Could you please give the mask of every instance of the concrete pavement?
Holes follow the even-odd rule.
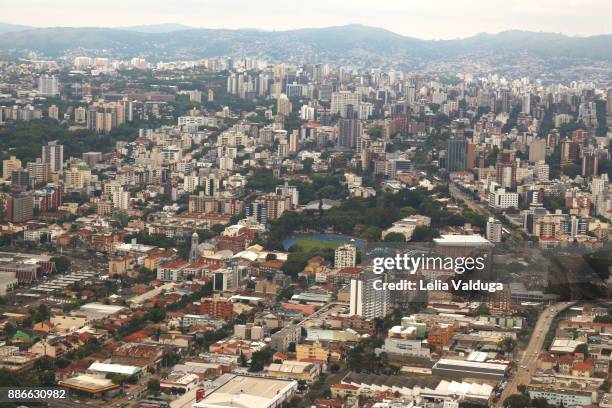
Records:
[[[518,393],[518,385],[522,384],[527,385],[530,383],[532,377],[536,370],[538,356],[542,351],[546,335],[555,317],[561,312],[576,302],[560,302],[546,308],[541,314],[533,330],[527,347],[520,353],[515,372],[504,389],[499,401],[495,405],[502,408],[504,400],[509,396]]]

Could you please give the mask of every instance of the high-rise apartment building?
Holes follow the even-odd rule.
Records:
[[[494,243],[498,243],[502,241],[502,223],[498,220],[490,216],[486,225],[486,239]]]
[[[286,94],[281,94],[278,99],[277,102],[277,112],[279,115],[288,116],[291,114],[292,110],[292,104]]]
[[[51,172],[61,172],[63,167],[64,154],[64,146],[56,142],[58,141],[50,141],[47,145],[42,147],[42,163],[49,163]]]
[[[12,203],[12,222],[17,223],[22,223],[33,219],[33,214],[34,202],[32,194],[26,193],[18,193],[13,196]]]
[[[331,113],[340,115],[340,117],[345,118],[350,118],[352,111],[356,111],[359,105],[361,99],[359,94],[354,92],[346,91],[340,91],[338,92],[333,92],[331,96]],[[350,105],[353,109],[347,109]]]
[[[21,160],[17,159],[14,155],[9,157],[11,158],[3,160],[3,163],[2,176],[5,181],[11,177],[12,170],[13,171],[20,169],[22,165]]]
[[[390,292],[387,290],[382,290],[382,284],[387,281],[387,274],[376,275],[370,270],[366,270],[356,278],[350,280],[350,316],[356,315],[360,316],[367,320],[371,320],[377,318],[383,318],[388,314],[390,306]],[[380,290],[376,290],[375,284]]]
[[[57,78],[55,75],[43,75],[39,77],[38,86],[38,91],[39,95],[49,97],[55,97],[59,95],[59,86]]]
[[[529,145],[529,161],[533,162],[544,161],[546,157],[546,139],[537,139],[532,141]]]
[[[598,173],[598,153],[594,150],[589,150],[584,152],[582,163],[582,173],[581,173],[583,177],[595,177]]]
[[[361,134],[361,122],[357,119],[340,119],[338,122],[338,147],[342,148],[351,149],[356,148],[358,139]]]
[[[335,251],[334,262],[334,267],[337,269],[350,268],[355,267],[356,263],[356,255],[357,253],[355,244],[352,241],[351,243],[339,246]]]
[[[59,120],[59,108],[55,105],[53,105],[49,107],[48,112],[48,117],[52,119]]]

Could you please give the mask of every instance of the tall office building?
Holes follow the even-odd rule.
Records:
[[[467,156],[468,144],[465,138],[461,137],[453,137],[448,141],[447,148],[447,169],[449,172],[462,171],[466,171],[467,167]]]
[[[42,163],[49,163],[51,172],[61,172],[63,167],[63,154],[64,146],[57,143],[57,141],[50,141],[47,145],[42,147]]]
[[[59,86],[57,78],[55,75],[43,75],[39,78],[38,85],[38,91],[39,95],[43,96],[54,97],[59,95]]]
[[[377,284],[377,287],[383,283],[387,282],[387,274],[376,275],[370,270],[366,270],[360,274],[358,278],[351,279],[350,284],[350,316],[356,315],[360,316],[367,320],[371,320],[377,318],[383,318],[388,314],[390,306],[390,292],[387,290],[377,290],[373,287],[376,281],[381,281]]]

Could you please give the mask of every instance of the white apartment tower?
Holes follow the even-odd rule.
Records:
[[[486,227],[486,239],[494,243],[498,243],[502,241],[502,223],[498,220],[492,217],[490,217],[487,222]]]
[[[43,75],[39,77],[38,86],[38,91],[39,95],[43,96],[54,97],[59,95],[59,87],[57,77],[54,75]]]
[[[350,268],[355,267],[356,263],[356,255],[357,251],[354,242],[343,245],[339,247],[335,250],[334,265],[336,269]]]
[[[390,306],[390,293],[388,290],[379,290],[375,289],[374,285],[382,289],[382,284],[387,281],[387,274],[376,275],[370,270],[364,272],[357,278],[351,279],[350,286],[350,316],[356,315],[360,316],[367,320],[378,318],[383,318],[388,314]]]

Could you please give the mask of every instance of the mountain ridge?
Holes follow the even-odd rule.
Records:
[[[166,24],[112,28],[96,27],[73,27],[25,28],[13,31],[2,32],[3,23],[0,23],[0,53],[12,55],[28,50],[54,57],[60,56],[67,52],[102,51],[114,57],[120,58],[138,56],[163,60],[174,59],[193,59],[223,55],[260,56],[275,59],[296,58],[296,53],[306,58],[312,56],[335,60],[345,60],[370,58],[374,61],[387,59],[429,61],[447,58],[526,53],[545,58],[559,58],[588,59],[612,61],[612,34],[583,37],[571,36],[558,33],[509,30],[494,34],[480,33],[467,38],[452,40],[427,40],[406,36],[381,28],[356,24],[318,28],[271,31],[255,29],[222,29],[198,28],[175,24]]]

